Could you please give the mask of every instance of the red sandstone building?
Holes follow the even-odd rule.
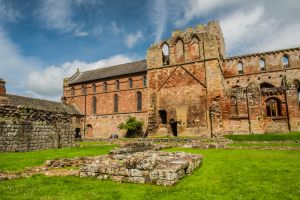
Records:
[[[295,48],[230,57],[226,57],[224,39],[218,22],[210,22],[206,25],[202,25],[182,31],[175,31],[169,39],[152,45],[147,52],[147,60],[140,61],[84,72],[77,72],[71,77],[64,80],[64,99],[66,103],[74,105],[85,115],[80,132],[86,137],[101,138],[109,137],[114,133],[125,135],[116,127],[130,116],[134,116],[144,121],[144,132],[149,135],[201,136],[199,135],[214,136],[225,134],[257,134],[261,133],[299,131],[300,127],[300,48]]]

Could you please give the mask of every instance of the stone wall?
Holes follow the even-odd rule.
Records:
[[[0,151],[4,152],[23,151],[29,151],[41,149],[58,148],[63,147],[72,146],[74,141],[74,131],[72,127],[72,116],[66,113],[58,113],[45,110],[36,109],[28,107],[4,105],[0,105]]]

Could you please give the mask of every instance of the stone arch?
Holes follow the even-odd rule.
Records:
[[[179,63],[184,62],[184,52],[185,54],[184,44],[183,40],[180,38],[178,38],[176,42],[175,48],[176,62]]]
[[[191,60],[198,60],[200,58],[200,54],[199,41],[200,41],[198,37],[194,35],[193,34],[190,46],[191,49],[190,50],[191,56],[190,54]]]
[[[163,65],[169,65],[170,63],[170,53],[169,44],[166,42],[165,41],[162,45],[161,49],[162,53],[162,61]]]

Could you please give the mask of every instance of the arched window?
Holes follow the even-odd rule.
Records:
[[[230,102],[231,108],[231,114],[234,115],[238,115],[238,105],[237,98],[235,96],[231,96]]]
[[[107,82],[104,82],[103,85],[103,91],[105,91],[105,93],[108,89],[108,87]]]
[[[115,90],[119,90],[120,88],[120,84],[119,80],[116,80],[115,85]]]
[[[147,77],[145,76],[143,76],[143,81],[142,79],[143,83],[143,87],[146,87],[147,85]]]
[[[263,82],[265,83],[261,83],[260,86],[261,90],[263,88],[274,88],[274,85],[273,85],[269,83]]]
[[[199,40],[198,38],[194,36],[192,39],[191,44],[191,52],[190,50],[191,54],[191,59],[194,60],[198,60],[199,58],[200,51],[199,50]]]
[[[238,74],[242,74],[240,75],[244,74],[243,63],[241,62],[239,62],[237,66]]]
[[[86,95],[86,88],[83,84],[81,88],[81,93],[84,95]]]
[[[94,96],[93,95],[92,102],[92,114],[96,114],[97,108],[97,98]]]
[[[129,84],[129,88],[133,88],[133,82],[132,78],[129,78],[128,80]]]
[[[285,54],[282,58],[282,63],[284,68],[288,68],[289,66],[289,57],[286,55]]]
[[[137,111],[142,111],[142,93],[141,92],[137,92]]]
[[[75,94],[75,90],[73,86],[71,89],[71,95],[74,96]]]
[[[118,96],[116,93],[114,96],[114,112],[118,112]]]
[[[260,67],[260,71],[266,71],[265,59],[264,61],[264,59],[260,59],[259,64]]]
[[[179,39],[176,44],[176,61],[179,62],[183,62],[184,60],[184,44],[182,40],[180,39]]]
[[[272,97],[272,98],[267,99],[266,102],[266,112],[268,117],[275,117],[282,116],[282,110],[281,101],[277,98]]]
[[[93,128],[91,124],[88,124],[86,127],[86,137],[93,137]]]
[[[170,61],[169,63],[169,48],[168,44],[164,43],[162,47],[162,51],[163,61],[163,65],[169,65]]]
[[[93,93],[96,93],[96,85],[94,83],[92,86]]]

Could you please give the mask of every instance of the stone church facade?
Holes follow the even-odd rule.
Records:
[[[63,100],[68,104],[75,105],[84,115],[82,121],[81,134],[88,138],[95,138],[110,137],[114,132],[122,136],[125,134],[116,127],[130,116],[134,116],[144,121],[144,132],[150,136],[164,136],[168,135],[181,136],[216,136],[226,134],[257,134],[273,132],[281,132],[300,131],[300,48],[296,48],[230,57],[226,57],[225,46],[221,29],[218,22],[214,21],[205,25],[201,25],[181,31],[174,31],[169,39],[157,43],[150,46],[147,52],[147,60],[140,61],[84,72],[76,72],[72,77],[64,79],[64,93]]]

